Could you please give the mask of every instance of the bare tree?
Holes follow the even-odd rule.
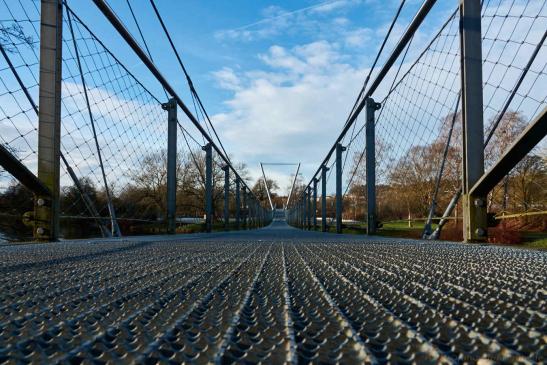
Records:
[[[0,44],[2,44],[5,51],[8,52],[14,52],[15,48],[9,45],[16,43],[14,41],[24,44],[31,48],[34,48],[34,40],[32,36],[26,35],[22,26],[18,23],[13,23],[8,25],[0,24]]]

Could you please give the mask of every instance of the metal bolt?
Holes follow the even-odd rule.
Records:
[[[480,227],[476,229],[476,235],[480,237],[485,237],[486,235],[486,230],[484,228],[480,228]]]
[[[45,229],[41,227],[38,227],[36,230],[37,234],[42,235],[45,233]]]
[[[37,201],[37,205],[39,206],[43,206],[45,204],[45,200],[41,198],[40,197]]]
[[[484,199],[480,198],[476,198],[474,202],[475,206],[478,207],[483,207],[485,206],[485,202]]]

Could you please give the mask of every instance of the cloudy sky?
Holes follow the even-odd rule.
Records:
[[[218,133],[233,161],[246,163],[254,180],[261,176],[259,162],[283,162],[302,163],[302,178],[308,181],[337,137],[370,68],[401,0],[231,0],[155,0],[168,28]],[[545,29],[545,3],[526,0],[489,2],[483,22],[484,92],[486,121],[499,111]],[[88,75],[88,83],[98,78],[97,90],[92,90],[96,117],[103,117],[98,129],[101,146],[111,154],[106,156],[107,169],[114,174],[135,167],[132,157],[145,155],[149,147],[162,148],[164,136],[152,137],[150,133],[166,133],[149,121],[164,123],[164,113],[152,98],[139,107],[132,108],[133,97],[115,88],[121,82],[111,70],[99,67],[88,57],[84,57],[84,68],[90,66],[95,75]],[[411,145],[432,140],[438,132],[436,124],[453,109],[452,102],[444,102],[440,111],[435,109],[434,121],[425,121],[419,103],[443,102],[442,94],[449,74],[454,80],[451,87],[454,99],[459,82],[457,75],[457,21],[450,24],[426,58],[424,66],[417,69],[414,76],[406,79],[402,93],[425,88],[418,104],[413,98],[398,101],[391,107],[404,109],[395,112],[405,120],[391,119],[380,125],[379,134],[401,134],[391,145],[402,153]],[[74,59],[68,29],[65,28],[64,101],[72,102],[80,114],[71,134],[70,121],[74,116],[65,104],[64,133],[72,136],[63,140],[70,161],[86,176],[97,167],[94,152],[92,143],[82,153],[82,146],[92,139],[82,131],[89,126]],[[131,72],[162,102],[166,97],[160,85],[91,1],[68,0],[68,4]],[[192,102],[184,76],[152,10],[149,0],[130,0],[155,63],[192,111]],[[36,123],[32,111],[21,114],[23,96],[0,91],[0,101],[3,105],[1,122],[7,125],[0,138],[20,150],[26,165],[35,170]],[[457,6],[456,0],[438,1],[413,38],[400,75],[405,72]],[[545,46],[513,103],[529,118],[544,104]],[[38,37],[37,28],[39,12],[35,1],[18,3],[0,2],[0,11],[21,20],[29,34]],[[37,50],[28,48],[23,54],[12,53],[12,57],[32,95],[37,98]],[[375,71],[379,69],[422,4],[423,0],[406,0],[401,14]],[[108,0],[110,5],[138,42],[143,43],[125,0]],[[294,166],[275,167],[267,166],[265,172],[284,188],[289,185]],[[373,95],[376,100],[383,100],[397,71],[395,66]],[[15,91],[18,87],[12,75],[0,65],[1,76],[7,89]],[[124,121],[111,119],[122,106],[131,118]],[[126,133],[119,141],[111,139],[111,131],[121,126]],[[181,113],[178,118],[185,128],[196,131]],[[80,40],[83,53],[93,57],[86,41]],[[139,132],[128,134],[128,123]],[[203,140],[194,134],[198,150]],[[409,132],[402,132],[404,123],[409,123]],[[102,89],[109,77],[112,84]],[[146,141],[131,139],[136,134]],[[104,62],[104,57],[98,54],[98,63]],[[345,156],[353,156],[357,150],[351,150]],[[524,109],[522,100],[531,105]],[[131,158],[119,153],[124,150]]]
[[[247,163],[254,179],[260,175],[259,162],[301,162],[303,178],[307,180],[315,171],[339,133],[399,4],[398,0],[384,0],[216,1],[161,1],[156,2],[198,91],[227,150],[234,160]],[[153,14],[148,0],[131,0],[155,62],[187,103],[191,103],[184,78]],[[71,1],[78,14],[85,13],[86,20],[108,45],[112,45],[129,67],[160,97],[163,93],[145,68],[123,44],[92,4]],[[422,1],[407,0],[386,50],[387,55],[420,6]],[[419,38],[428,39],[427,28],[436,28],[455,7],[454,1],[442,1],[436,6]],[[110,5],[138,39],[138,32],[125,1],[109,1]],[[281,187],[287,186],[292,167],[268,168],[265,173],[279,180]]]

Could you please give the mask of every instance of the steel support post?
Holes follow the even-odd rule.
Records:
[[[254,218],[253,220],[254,208],[254,201],[250,195],[249,196],[250,200],[248,203],[248,221],[247,226],[248,224],[248,229],[252,229],[253,228],[253,224]]]
[[[253,199],[253,228],[255,228],[257,227],[258,209],[258,203],[257,201]]]
[[[305,217],[305,211],[303,201],[304,203],[304,196],[303,194],[299,201],[299,207],[300,211],[299,218],[299,227],[303,229],[304,225]],[[304,193],[305,195],[305,192]]]
[[[286,218],[289,224],[292,226],[294,222],[293,220],[294,216],[294,210],[295,209],[291,208],[286,212]]]
[[[243,229],[248,229],[247,224],[248,209],[247,202],[247,190],[245,186],[242,187],[243,208]]]
[[[312,220],[312,201],[311,203],[312,197],[312,188],[310,187],[308,187],[307,192],[307,203],[306,201],[307,207],[307,220],[306,225],[308,230],[311,230]]]
[[[462,93],[463,167],[462,197],[463,211],[463,237],[465,242],[476,242],[485,241],[487,237],[487,221],[486,196],[469,194],[471,189],[484,173],[484,143],[483,120],[483,98],[481,32],[481,2],[477,0],[460,0],[460,36]]]
[[[167,230],[168,234],[174,234],[176,230],[176,199],[177,177],[177,105],[175,99],[171,99],[166,103],[162,105],[163,109],[168,111],[168,135],[167,158]]]
[[[253,215],[254,217],[254,228],[258,228],[261,226],[260,221],[260,213],[261,215],[260,205],[258,201],[254,201]]]
[[[301,213],[300,206],[300,201],[298,200],[299,201],[295,201],[295,226],[298,227],[300,226]]]
[[[213,172],[212,159],[212,143],[208,143],[202,148],[205,152],[205,167],[206,171],[205,182],[205,211],[206,217],[205,221],[206,227],[206,232],[211,232],[212,228],[212,216],[213,212],[212,199],[212,176]]]
[[[317,185],[318,181],[315,177],[313,180],[313,198],[312,202],[313,220],[313,229],[316,230],[317,226]]]
[[[372,98],[368,97],[366,104],[366,158],[366,174],[367,196],[367,235],[375,234],[377,225],[376,192],[376,176],[375,169],[376,165],[375,152],[375,111],[380,108],[380,104],[375,102]]]
[[[303,211],[303,215],[302,228],[305,229],[307,228],[307,223],[309,215],[308,210],[308,203],[307,205],[308,197],[308,190],[307,187],[304,191],[302,199]]]
[[[300,221],[300,225],[303,230],[304,227],[305,217],[305,213],[304,196],[303,196],[300,201],[301,217]]]
[[[240,180],[237,176],[236,179],[236,183],[235,192],[236,196],[235,200],[236,210],[236,229],[238,230],[240,229],[241,211],[240,187]]]
[[[321,166],[321,184],[322,188],[321,199],[321,216],[322,220],[321,224],[322,228],[321,227],[322,232],[326,232],[327,230],[327,219],[326,215],[327,207],[327,199],[326,201],[327,193],[326,191],[327,187],[326,185],[327,181],[327,172],[329,168],[325,166]]]
[[[60,140],[61,118],[61,90],[62,68],[62,0],[41,0],[40,50],[39,91],[38,138],[38,170],[37,177],[49,191],[50,195],[40,194],[35,194],[34,216],[35,222],[33,234],[35,239],[39,241],[54,241],[58,239],[59,233],[59,202],[60,180]]]
[[[259,201],[255,201],[255,213],[254,211],[255,219],[255,228],[257,228],[261,226],[260,219],[261,211],[261,207]]]
[[[303,194],[301,205],[302,203],[302,209],[303,213],[302,220],[302,229],[306,229],[307,215],[308,215],[307,208],[307,190],[308,189],[304,190],[304,196]]]
[[[343,201],[342,190],[342,155],[346,148],[339,143],[338,143],[336,147],[336,233],[342,233],[342,216],[343,204],[342,199]]]
[[[261,202],[257,201],[255,203],[255,227],[257,228],[261,226],[261,215],[262,213],[260,203]]]
[[[301,197],[299,201],[298,199],[298,227],[302,227],[302,199]]]
[[[229,205],[230,183],[230,173],[229,171],[230,169],[228,165],[227,165],[223,167],[224,175],[224,228],[225,230],[229,230]]]

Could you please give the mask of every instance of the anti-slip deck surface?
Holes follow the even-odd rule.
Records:
[[[0,247],[0,363],[245,363],[440,363],[475,363],[480,360],[513,363],[530,363],[546,361],[547,253],[494,247],[335,235],[298,231],[277,220],[269,228],[244,232],[125,240],[22,245]]]

